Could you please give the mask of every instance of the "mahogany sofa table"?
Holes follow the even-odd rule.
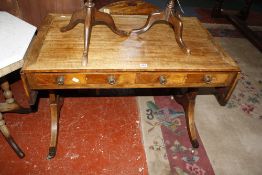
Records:
[[[51,118],[51,140],[48,157],[50,159],[54,157],[56,153],[58,122],[61,101],[57,92],[62,89],[103,89],[126,88],[184,88],[188,89],[184,94],[175,96],[176,101],[184,106],[186,120],[189,136],[193,147],[198,147],[194,121],[194,109],[195,99],[199,88],[211,88],[216,90],[213,91],[221,105],[226,104],[237,82],[240,69],[236,64],[213,40],[209,33],[202,27],[200,22],[195,18],[182,18],[184,26],[183,35],[183,39],[191,51],[191,55],[185,54],[177,44],[173,30],[168,25],[162,24],[156,24],[148,31],[140,35],[132,35],[128,37],[121,37],[111,32],[109,28],[103,25],[98,25],[94,27],[92,32],[89,49],[89,61],[86,66],[82,66],[81,62],[83,50],[83,26],[79,25],[72,30],[65,33],[60,33],[60,28],[66,25],[70,21],[70,16],[66,16],[55,14],[51,14],[46,19],[39,31],[28,52],[21,73],[24,86],[31,104],[33,105],[35,100],[36,92],[42,90],[49,90],[49,95]],[[143,26],[148,16],[127,16],[113,16],[116,24],[119,29],[127,31]]]

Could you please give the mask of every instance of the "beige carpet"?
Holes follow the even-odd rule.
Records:
[[[215,38],[229,55],[237,61],[242,71],[241,79],[238,84],[228,104],[224,107],[219,105],[214,96],[208,95],[198,96],[197,98],[195,112],[196,123],[199,133],[204,145],[216,175],[248,175],[246,174],[254,175],[262,174],[262,168],[261,164],[262,160],[262,92],[262,54],[247,40],[243,38],[232,38],[222,37],[220,38]]]

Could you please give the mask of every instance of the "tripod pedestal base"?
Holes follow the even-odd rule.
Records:
[[[102,23],[108,26],[112,31],[118,35],[123,36],[127,36],[128,34],[127,32],[120,30],[116,27],[113,19],[109,14],[98,11],[95,7],[95,4],[91,1],[93,0],[89,0],[85,5],[85,7],[80,10],[73,13],[72,16],[68,25],[62,28],[61,27],[61,32],[65,32],[72,29],[79,23],[84,23],[84,49],[82,61],[82,66],[86,66],[88,62],[88,51],[90,40],[92,28],[92,26],[96,24],[97,23]]]
[[[181,49],[186,53],[189,54],[191,53],[190,49],[186,46],[182,38],[183,25],[180,14],[174,10],[174,1],[172,0],[170,0],[167,6],[163,11],[157,12],[150,14],[147,20],[145,25],[141,28],[132,30],[131,33],[140,34],[144,33],[145,32],[151,28],[154,24],[161,21],[161,22],[165,22],[171,25],[174,31],[175,35],[176,41]]]

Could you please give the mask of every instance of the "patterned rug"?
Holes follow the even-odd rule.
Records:
[[[227,24],[209,24],[205,23],[207,24],[203,24],[216,39],[219,44],[223,47],[238,64],[242,70],[239,81],[235,90],[227,106],[229,108],[240,108],[248,116],[257,118],[261,118],[262,112],[261,106],[262,102],[262,87],[261,52],[257,51],[247,39],[243,38],[243,35],[231,25]],[[262,36],[262,26],[249,26],[258,36]]]
[[[259,87],[256,86],[252,81],[248,75],[243,72],[242,72],[236,89],[227,105],[227,108],[238,108],[242,110],[246,115],[246,116],[251,117],[262,119],[262,107],[261,109],[262,101],[262,80],[258,80]]]
[[[193,149],[189,140],[185,121],[183,108],[168,96],[158,96],[156,97],[138,97],[137,99],[139,107],[144,144],[144,148],[147,156],[149,173],[151,175],[169,175],[173,174],[184,175],[188,174],[201,175],[207,174],[212,175],[214,173],[201,140],[198,136],[198,138],[200,145],[198,149]]]
[[[217,37],[216,40],[238,64],[242,72],[241,73],[240,79],[226,107],[230,109],[235,109],[233,108],[239,109],[248,117],[257,118],[262,119],[262,71],[261,66],[262,68],[262,54],[248,41],[244,38]],[[262,31],[262,27],[256,27],[256,30]]]

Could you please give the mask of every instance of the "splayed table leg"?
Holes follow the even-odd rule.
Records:
[[[195,100],[197,93],[197,91],[189,91],[182,95],[175,95],[174,97],[177,102],[183,106],[185,112],[185,116],[187,127],[188,132],[191,143],[194,148],[198,148],[199,146],[199,144],[197,140],[196,128],[194,120],[194,116]]]
[[[49,98],[51,118],[51,139],[50,143],[49,152],[47,158],[47,159],[51,159],[55,157],[57,148],[57,144],[58,130],[58,123],[60,111],[61,107],[63,103],[63,99],[59,98],[59,95],[55,94],[54,92],[50,92],[49,94]]]
[[[145,25],[141,28],[132,30],[131,33],[137,34],[141,34],[145,32],[151,28],[155,23],[160,22],[165,22],[171,25],[174,31],[175,35],[176,41],[181,49],[186,53],[189,54],[191,53],[190,49],[187,47],[183,40],[182,35],[183,29],[183,25],[180,14],[174,10],[175,3],[174,0],[170,0],[164,10],[160,12],[155,12],[149,15]]]

